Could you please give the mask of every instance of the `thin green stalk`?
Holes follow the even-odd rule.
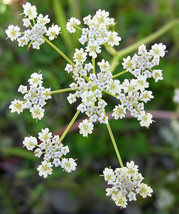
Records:
[[[140,115],[140,113],[141,113],[137,107],[135,105],[134,107]]]
[[[145,38],[122,50],[116,53],[113,51],[114,52],[114,56],[111,67],[111,72],[113,72],[117,66],[120,58],[132,52],[137,49],[140,45],[149,43],[155,40],[159,37],[167,32],[172,28],[178,24],[179,24],[179,18],[168,23],[155,32]]]
[[[104,44],[106,50],[109,54],[113,55],[117,54],[117,50],[114,50],[116,49],[106,44]]]
[[[95,59],[96,58],[92,57],[93,70],[93,73],[95,73]]]
[[[52,91],[50,93],[51,95],[54,94],[66,92],[73,91],[73,89],[69,88],[65,88],[67,89],[63,89]]]
[[[119,96],[114,95],[109,92],[105,90],[102,91],[109,95],[114,97],[117,98]]]
[[[87,76],[83,76],[88,83],[90,80]]]
[[[169,155],[174,156],[179,152],[174,148],[169,147],[157,146],[150,146],[149,149],[150,152],[153,153],[164,155]]]
[[[27,48],[27,51],[29,51],[31,44],[32,46],[33,40],[31,40]]]
[[[78,110],[75,114],[74,116],[65,130],[60,139],[60,142],[62,142],[64,138],[73,124],[77,118],[80,112],[80,110]]]
[[[128,71],[125,70],[115,75],[113,75],[112,79],[114,79],[128,72]]]
[[[82,28],[78,27],[80,26],[75,25],[74,27],[79,30],[82,31]]]
[[[110,136],[112,142],[116,153],[118,159],[120,164],[121,168],[123,168],[123,164],[119,151],[116,143],[114,137],[110,126],[108,122],[106,125]]]
[[[46,40],[44,41],[46,42],[55,50],[69,63],[74,67],[75,67],[75,65],[65,54],[52,43],[46,38],[43,36],[42,35],[42,39]]]

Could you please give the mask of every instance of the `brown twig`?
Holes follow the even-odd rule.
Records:
[[[147,112],[152,114],[154,119],[167,119],[174,118],[179,119],[179,113],[168,111],[149,111]],[[70,133],[74,132],[78,130],[78,126],[80,122],[81,122],[86,118],[81,118],[83,119],[78,120],[74,123],[69,131],[69,133]],[[58,135],[62,135],[67,126],[66,124],[65,126],[64,126],[55,132],[54,134]],[[111,120],[115,118],[112,117],[112,113],[111,112],[107,114],[107,115],[110,121]],[[132,118],[133,118],[129,113],[129,112],[127,113],[125,118],[129,119]],[[95,122],[95,123],[99,123],[97,122],[99,121]]]

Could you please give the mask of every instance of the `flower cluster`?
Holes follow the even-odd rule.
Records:
[[[88,26],[87,27],[82,29],[82,34],[80,38],[79,39],[80,43],[83,45],[87,42],[86,50],[89,54],[89,56],[91,56],[96,59],[97,55],[97,54],[101,53],[101,45],[107,44],[112,47],[116,45],[119,45],[119,41],[121,41],[121,37],[119,37],[117,32],[111,30],[109,29],[115,25],[114,19],[113,18],[109,18],[109,12],[108,12],[104,10],[98,10],[94,16],[93,17],[92,19],[91,15],[87,15],[89,16],[83,18],[84,24]],[[67,30],[71,33],[73,33],[76,31],[76,27],[81,23],[78,19],[74,18],[71,18],[67,24],[66,26]]]
[[[45,178],[53,172],[53,166],[57,167],[59,166],[67,172],[71,172],[75,170],[77,164],[73,158],[64,158],[69,151],[68,146],[63,146],[62,141],[75,121],[80,112],[85,114],[88,118],[79,123],[80,134],[86,137],[93,132],[94,124],[96,121],[106,124],[116,152],[117,148],[108,120],[105,109],[107,103],[102,95],[107,94],[116,99],[116,104],[113,110],[112,115],[115,120],[124,118],[127,111],[140,122],[140,125],[147,127],[153,122],[151,113],[145,113],[144,104],[153,98],[152,91],[148,90],[149,86],[148,78],[154,78],[155,82],[163,79],[162,70],[152,68],[158,65],[161,57],[164,57],[166,48],[162,43],[153,45],[148,52],[145,45],[141,45],[138,49],[138,53],[131,57],[124,58],[122,64],[124,71],[114,75],[112,73],[113,69],[108,61],[102,59],[99,62],[96,58],[101,51],[101,46],[111,46],[110,49],[118,45],[121,40],[117,32],[113,31],[115,24],[114,19],[109,17],[109,13],[103,10],[98,10],[94,16],[89,15],[83,18],[83,22],[86,27],[80,28],[81,21],[73,17],[66,23],[66,28],[69,33],[75,33],[77,29],[82,31],[79,41],[84,47],[79,49],[76,49],[72,61],[54,45],[49,40],[55,39],[59,34],[61,29],[58,25],[53,25],[47,29],[46,25],[50,22],[48,15],[37,14],[37,9],[29,3],[23,4],[24,14],[23,25],[28,29],[21,33],[18,26],[10,25],[6,31],[7,37],[13,41],[17,39],[19,46],[28,45],[28,49],[31,45],[35,49],[39,49],[41,44],[45,41],[68,61],[65,71],[72,74],[73,81],[69,88],[57,90],[53,92],[50,88],[44,88],[42,85],[43,81],[42,74],[33,73],[28,81],[29,83],[29,89],[25,85],[20,85],[18,91],[24,95],[24,101],[15,99],[10,106],[11,112],[16,112],[19,114],[25,109],[29,109],[33,118],[40,120],[44,115],[44,108],[46,100],[50,99],[52,94],[73,91],[67,98],[69,103],[72,104],[78,100],[81,100],[77,107],[77,111],[61,137],[52,135],[48,128],[42,130],[38,135],[39,141],[34,136],[25,137],[23,144],[27,149],[33,151],[38,158],[43,157],[42,163],[38,167],[39,175]],[[143,177],[138,171],[138,167],[133,161],[127,162],[126,167],[123,167],[122,160],[118,159],[122,167],[114,170],[110,168],[105,168],[103,172],[104,178],[111,187],[107,188],[107,196],[110,196],[115,203],[122,208],[126,207],[129,201],[135,201],[137,193],[144,198],[151,195],[153,191],[150,187],[143,183]],[[133,78],[127,79],[120,81],[116,78],[127,72],[133,75]],[[179,90],[176,88],[174,100],[179,103]],[[43,36],[48,36],[48,39]]]
[[[69,147],[62,144],[58,135],[52,136],[52,133],[48,131],[50,130],[47,128],[46,129],[42,129],[40,133],[38,133],[38,136],[40,143],[38,143],[37,138],[31,136],[29,137],[25,137],[23,144],[28,150],[33,150],[35,156],[39,158],[43,155],[43,160],[39,166],[37,168],[38,172],[39,170],[39,175],[44,177],[45,179],[50,173],[51,175],[53,170],[52,168],[53,166],[57,167],[59,166],[67,172],[69,173],[75,170],[77,165],[74,159],[72,158],[66,159],[68,158],[64,158],[69,152]]]
[[[108,185],[111,185],[112,187],[106,189],[106,195],[111,197],[117,206],[121,206],[119,207],[124,208],[128,205],[128,201],[136,201],[136,195],[139,194],[144,198],[148,196],[150,197],[153,190],[147,185],[143,183],[142,184],[143,179],[142,175],[138,171],[138,166],[134,164],[133,160],[132,162],[127,162],[126,167],[118,168],[114,170],[110,168],[105,168],[103,172],[104,177],[105,181],[107,181]]]
[[[42,108],[45,106],[46,102],[46,100],[51,99],[50,90],[50,88],[44,88],[42,85],[43,81],[42,74],[33,73],[28,81],[30,87],[28,91],[27,86],[21,85],[19,87],[18,92],[24,94],[24,101],[19,100],[15,99],[16,100],[12,101],[10,106],[9,107],[11,110],[11,112],[17,112],[19,115],[25,109],[29,109],[33,118],[38,119],[40,120],[44,115],[44,111],[46,111]]]
[[[179,89],[175,89],[174,94],[173,100],[174,102],[179,103]]]
[[[153,97],[152,92],[145,89],[149,87],[149,83],[147,82],[145,78],[141,77],[137,79],[133,79],[129,80],[125,79],[121,85],[120,90],[121,90],[117,97],[120,101],[120,104],[116,105],[114,109],[113,110],[112,116],[116,119],[121,119],[126,116],[125,115],[127,111],[128,110],[131,114],[131,115],[139,120],[141,126],[149,127],[149,126],[152,122],[152,116],[150,113],[146,113],[144,109],[144,103],[146,103],[152,99]]]
[[[137,78],[145,78],[145,79],[153,77],[155,79],[155,83],[156,82],[163,79],[162,74],[162,70],[158,69],[152,70],[153,67],[159,65],[160,59],[160,57],[164,57],[165,55],[166,46],[161,43],[159,44],[154,44],[148,52],[144,44],[142,45],[138,48],[138,55],[136,54],[131,58],[129,55],[128,57],[123,59],[123,63],[122,64],[124,69],[125,69],[131,73]]]
[[[68,64],[67,65],[65,70],[68,72],[72,72],[74,81],[72,84],[70,84],[71,89],[75,91],[75,93],[71,93],[67,98],[70,104],[71,104],[77,101],[77,98],[81,98],[81,102],[76,109],[84,113],[89,117],[89,121],[85,120],[86,121],[79,125],[80,133],[87,137],[88,133],[92,133],[93,126],[92,123],[97,121],[97,120],[101,123],[108,123],[108,118],[105,112],[105,107],[107,104],[102,98],[102,92],[106,92],[115,96],[120,90],[120,84],[119,80],[113,80],[112,75],[110,71],[110,65],[108,61],[103,60],[97,63],[99,67],[99,71],[97,74],[91,71],[94,69],[91,63],[87,63],[83,65],[83,63],[86,59],[86,54],[82,48],[80,50],[76,49],[74,56],[74,61],[76,61],[75,67]],[[87,131],[89,126],[91,128]]]
[[[53,25],[47,29],[46,24],[50,22],[50,20],[48,17],[48,15],[44,16],[41,14],[38,15],[36,6],[33,6],[28,2],[22,6],[24,9],[23,14],[26,18],[23,19],[23,26],[27,28],[29,28],[23,32],[20,32],[20,28],[18,26],[10,25],[6,31],[7,37],[11,39],[12,41],[17,40],[20,47],[22,47],[29,44],[28,48],[29,46],[30,48],[31,44],[34,49],[40,49],[40,45],[44,43],[43,35],[44,35],[48,36],[50,40],[52,40],[56,38],[59,34],[61,29],[58,25]]]

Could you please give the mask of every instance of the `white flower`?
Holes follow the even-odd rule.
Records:
[[[41,86],[42,84],[42,74],[33,73],[28,81],[30,85],[39,86],[37,85]]]
[[[138,166],[134,164],[133,160],[132,162],[127,162],[127,167],[117,168],[113,171],[113,170],[109,168],[105,168],[103,172],[104,178],[110,186],[111,187],[106,189],[106,195],[111,197],[111,198],[116,204],[118,206],[121,208],[125,208],[128,204],[128,201],[136,201],[136,195],[139,194],[143,197],[151,196],[151,194],[153,191],[150,187],[143,183],[141,183],[143,179],[141,173],[138,173]]]
[[[29,38],[25,36],[23,36],[17,39],[19,47],[23,47],[23,46],[28,44],[29,40]]]
[[[68,102],[71,104],[75,102],[76,102],[76,95],[75,94],[71,94],[71,92],[67,98]]]
[[[42,128],[41,132],[38,133],[38,135],[39,139],[43,142],[48,142],[52,137],[52,133],[48,131],[50,130],[47,128],[43,129]]]
[[[136,201],[137,200],[136,195],[134,192],[131,192],[127,195],[129,199],[129,201]]]
[[[52,166],[54,166],[50,163],[52,162],[44,161],[40,163],[42,164],[38,166],[37,169],[39,172],[39,176],[43,176],[44,178],[48,177],[48,175],[52,174]]]
[[[57,25],[52,25],[52,26],[48,28],[46,35],[48,36],[50,40],[52,40],[56,38],[57,38],[58,34],[59,35],[61,28]]]
[[[23,105],[23,101],[18,100],[14,99],[16,100],[12,101],[10,106],[8,107],[10,108],[12,113],[15,112],[17,112],[19,115],[22,111],[23,113],[24,106]]]
[[[125,196],[122,195],[124,194],[119,193],[113,197],[114,202],[115,200],[116,205],[121,207],[122,208],[126,208],[127,206],[127,200]]]
[[[55,158],[53,161],[53,163],[55,166],[56,167],[60,166],[61,164],[61,162],[59,158]]]
[[[121,41],[121,37],[119,37],[117,32],[113,31],[114,32],[110,31],[108,33],[107,31],[108,43],[109,45],[113,47],[114,46],[116,45],[117,47],[119,45],[119,41]]]
[[[99,65],[100,69],[102,72],[109,71],[110,70],[110,66],[109,62],[104,60],[103,58],[102,61],[97,63]]]
[[[135,87],[139,90],[144,91],[144,89],[149,87],[149,83],[146,81],[146,77],[142,76],[138,77],[136,86]]]
[[[161,43],[159,44],[154,44],[151,49],[150,51],[151,55],[155,57],[155,58],[164,57],[165,55],[166,46]]]
[[[79,48],[81,49],[75,49],[74,57],[73,57],[75,62],[77,63],[81,63],[80,64],[84,62],[85,61],[87,57],[86,58],[87,54],[88,53],[84,52],[83,48]]]
[[[41,120],[44,115],[44,111],[46,111],[40,107],[36,105],[35,106],[30,108],[30,113],[31,111],[32,116],[34,119],[38,119]]]
[[[28,16],[29,19],[32,19],[36,18],[37,14],[37,10],[36,6],[30,6],[32,5],[28,2],[25,4],[23,4],[24,12],[25,15]]]
[[[69,73],[73,71],[73,66],[69,64],[67,64],[65,68],[65,72],[66,71]]]
[[[109,184],[113,184],[114,180],[115,182],[116,177],[112,169],[108,168],[105,168],[103,171],[103,173],[105,181],[109,182],[107,183]]]
[[[140,100],[145,102],[145,103],[154,98],[153,94],[152,96],[152,91],[146,91],[146,90],[142,92],[140,98]]]
[[[115,94],[120,93],[121,89],[120,81],[118,80],[111,80],[109,85],[108,90],[110,93]]]
[[[89,56],[93,56],[91,57],[95,58],[97,57],[97,53],[101,53],[101,51],[100,47],[97,42],[93,41],[91,42],[89,42],[86,48],[86,51],[89,52]]]
[[[69,173],[76,170],[76,167],[77,165],[74,159],[72,158],[68,158],[70,159],[63,158],[62,162],[61,163],[62,168],[67,172]]]
[[[137,174],[138,170],[138,166],[134,164],[134,161],[130,161],[132,162],[127,162],[126,165],[128,169],[128,174],[133,175]]]
[[[120,118],[121,120],[124,116],[125,117],[126,112],[126,108],[122,105],[117,105],[116,107],[115,105],[115,109],[114,107],[112,115],[116,120]]]
[[[5,33],[8,35],[6,36],[12,40],[10,41],[13,41],[17,39],[21,34],[20,33],[20,28],[18,26],[10,25],[9,24],[8,29],[5,30]]]
[[[167,210],[169,208],[173,207],[176,200],[175,195],[166,189],[160,189],[158,193],[156,198],[156,202],[155,204],[158,209],[162,211]]]
[[[31,136],[29,137],[25,137],[24,142],[23,140],[23,145],[29,150],[33,150],[33,148],[37,146],[38,143],[36,138]]]
[[[42,26],[50,22],[50,18],[49,20],[48,15],[44,16],[41,14],[39,14],[37,18],[37,24],[39,24],[39,26]]]
[[[38,148],[34,151],[34,155],[39,158],[40,158],[42,154],[42,150],[39,148]]]
[[[65,154],[69,153],[69,147],[67,146],[63,146],[61,150],[62,155],[67,155]]]
[[[148,128],[153,121],[152,119],[152,115],[149,113],[146,114],[143,110],[143,113],[142,111],[138,117],[138,120],[140,120],[140,125],[143,126],[147,127]]]
[[[173,101],[177,103],[179,103],[179,89],[175,89],[174,94],[174,96]]]
[[[79,130],[80,134],[81,134],[85,137],[87,137],[89,133],[90,134],[91,134],[93,130],[94,124],[93,126],[92,122],[90,122],[86,119],[84,120],[80,123],[78,127],[79,127],[80,131]]]
[[[28,27],[32,24],[31,23],[29,19],[27,18],[22,19],[23,21],[23,26]]]
[[[143,183],[141,183],[140,185],[139,183],[137,190],[136,188],[136,192],[142,196],[144,198],[148,197],[147,196],[151,197],[152,195],[150,194],[154,191],[151,189],[152,188]]]
[[[19,92],[23,94],[27,93],[27,86],[21,85],[20,85],[18,89],[18,93]]]
[[[33,49],[35,49],[39,50],[40,48],[40,43],[36,41],[35,40],[32,44]]]
[[[71,33],[75,33],[76,31],[75,25],[76,26],[77,26],[81,24],[80,20],[77,19],[73,17],[71,18],[70,19],[67,23],[66,26],[67,31]]]
[[[155,82],[158,82],[158,80],[163,80],[162,71],[163,70],[158,70],[160,69],[156,70],[153,70],[152,75],[152,76],[155,80]]]
[[[146,55],[147,52],[146,45],[143,44],[139,46],[138,49],[138,54],[142,55]]]
[[[124,69],[125,69],[130,72],[132,71],[135,65],[134,61],[132,60],[130,56],[126,57],[128,58],[123,58],[123,63],[122,64]]]

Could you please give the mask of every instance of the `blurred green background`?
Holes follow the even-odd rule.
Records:
[[[52,175],[45,179],[39,177],[36,168],[40,161],[22,147],[23,138],[28,135],[36,136],[42,128],[49,127],[52,132],[60,131],[61,127],[70,121],[75,112],[75,105],[69,105],[66,99],[67,94],[56,94],[46,107],[46,116],[38,123],[32,118],[28,111],[24,111],[21,115],[11,114],[8,107],[12,99],[21,98],[17,92],[18,86],[26,83],[31,73],[41,70],[44,76],[44,85],[54,90],[69,86],[71,80],[64,70],[66,62],[50,47],[46,44],[42,45],[40,51],[30,49],[27,53],[26,48],[19,48],[16,43],[6,39],[5,30],[9,24],[22,26],[20,14],[24,0],[0,0],[0,214],[46,214],[50,213],[69,214],[103,214],[107,213],[116,214],[121,213],[128,214],[179,213],[179,137],[176,130],[171,125],[170,119],[156,119],[149,129],[141,128],[135,119],[126,119],[110,122],[124,162],[133,160],[138,164],[146,182],[155,190],[152,198],[143,199],[139,198],[136,203],[130,203],[127,209],[121,210],[105,195],[106,184],[103,178],[99,176],[107,165],[114,168],[119,166],[114,150],[105,125],[96,125],[94,133],[87,138],[80,136],[78,132],[67,134],[63,144],[69,144],[71,156],[78,159],[78,169],[70,175],[56,168]],[[116,30],[122,38],[121,45],[117,48],[120,50],[147,36],[175,18],[179,17],[179,0],[173,0],[55,0],[34,0],[29,2],[36,5],[40,14],[49,14],[52,22],[61,25],[63,33],[53,42],[71,58],[73,54],[74,49],[80,47],[77,39],[79,34],[71,35],[65,31],[64,26],[67,20],[72,16],[79,18],[92,14],[99,8],[109,11],[111,16],[117,21]],[[157,83],[150,81],[152,90],[155,97],[151,102],[146,105],[146,110],[176,111],[177,107],[173,102],[174,89],[179,86],[179,24],[168,32],[149,45],[157,42],[166,44],[168,52],[161,62],[160,67],[163,71],[164,80]],[[100,55],[107,60],[111,60],[112,56],[105,51]],[[114,105],[116,100],[110,99],[109,111]],[[116,73],[122,70],[120,64],[116,69]]]

